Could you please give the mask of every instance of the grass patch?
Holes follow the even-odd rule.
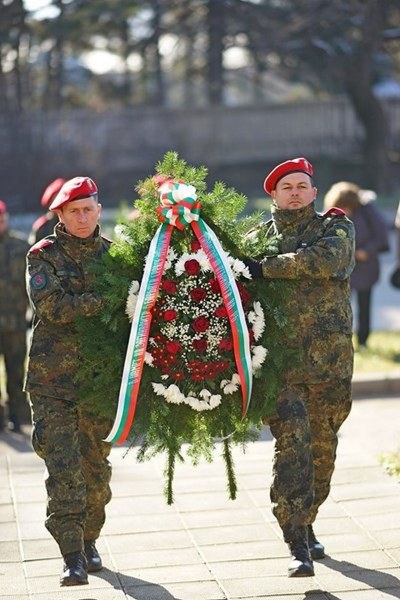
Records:
[[[355,348],[354,375],[361,375],[373,372],[385,372],[400,371],[400,332],[386,331],[379,331],[371,333],[368,339],[368,348],[358,350],[355,342]]]

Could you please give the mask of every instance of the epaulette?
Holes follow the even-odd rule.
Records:
[[[321,215],[324,218],[330,216],[345,216],[345,212],[341,209],[337,207],[333,207],[331,208]]]
[[[47,238],[43,238],[36,243],[30,248],[29,252],[32,253],[36,253],[38,252],[45,247],[53,245],[55,240],[53,239]]]

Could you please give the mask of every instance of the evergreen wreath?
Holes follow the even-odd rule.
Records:
[[[115,418],[132,322],[134,318],[150,244],[160,226],[160,192],[186,193],[195,191],[202,220],[213,230],[224,250],[240,297],[249,337],[253,387],[247,411],[243,407],[241,378],[238,373],[233,349],[232,332],[218,281],[209,260],[190,227],[174,227],[157,295],[151,310],[151,324],[140,382],[137,407],[128,438],[129,449],[138,446],[137,458],[142,461],[166,452],[165,493],[168,504],[173,502],[173,479],[176,460],[183,461],[185,453],[195,465],[202,457],[211,462],[216,446],[221,447],[226,467],[229,498],[236,498],[237,487],[231,449],[233,444],[244,445],[257,438],[263,419],[272,413],[284,369],[284,350],[280,341],[284,329],[287,337],[287,324],[281,310],[282,302],[287,291],[278,281],[253,280],[239,256],[253,257],[276,253],[278,238],[267,247],[258,227],[263,213],[238,218],[246,206],[247,198],[218,181],[210,193],[206,189],[207,168],[190,166],[174,152],[168,152],[156,168],[156,174],[137,184],[139,199],[134,202],[140,216],[132,222],[119,225],[118,237],[95,270],[95,290],[106,299],[106,307],[100,316],[78,320],[81,349],[81,365],[78,377],[81,400],[91,412]],[[187,211],[176,218],[185,219]],[[256,233],[248,237],[249,229]]]

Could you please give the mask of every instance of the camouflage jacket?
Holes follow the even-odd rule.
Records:
[[[287,291],[284,309],[285,315],[295,336],[283,342],[289,347],[302,349],[304,358],[301,378],[307,377],[315,379],[343,376],[351,377],[353,352],[351,344],[352,324],[352,313],[350,301],[350,276],[355,264],[354,254],[355,236],[353,223],[341,212],[334,209],[323,215],[316,213],[314,203],[302,209],[290,210],[272,209],[272,220],[263,225],[262,232],[265,240],[280,233],[282,237],[279,243],[279,254],[265,257],[262,261],[263,276],[267,279],[278,279],[286,282]]]
[[[75,379],[79,363],[79,344],[75,323],[77,317],[89,317],[99,314],[103,307],[103,300],[93,289],[93,275],[90,271],[91,265],[109,249],[111,242],[100,235],[100,229],[96,228],[95,237],[83,239],[67,234],[62,224],[58,224],[55,229],[55,234],[42,239],[30,249],[27,258],[27,289],[34,314],[32,335],[25,387],[25,391],[38,391],[42,394],[68,400],[76,400],[77,394]]]
[[[26,315],[29,304],[25,286],[25,262],[26,254],[29,248],[28,242],[21,236],[15,232],[6,233],[0,237],[0,332],[23,331],[27,329]]]

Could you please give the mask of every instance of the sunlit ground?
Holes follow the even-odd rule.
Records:
[[[355,358],[354,369],[355,373],[388,372],[396,370],[400,370],[400,332],[381,331],[371,333],[368,340],[368,344],[367,348],[358,350],[355,341]]]

